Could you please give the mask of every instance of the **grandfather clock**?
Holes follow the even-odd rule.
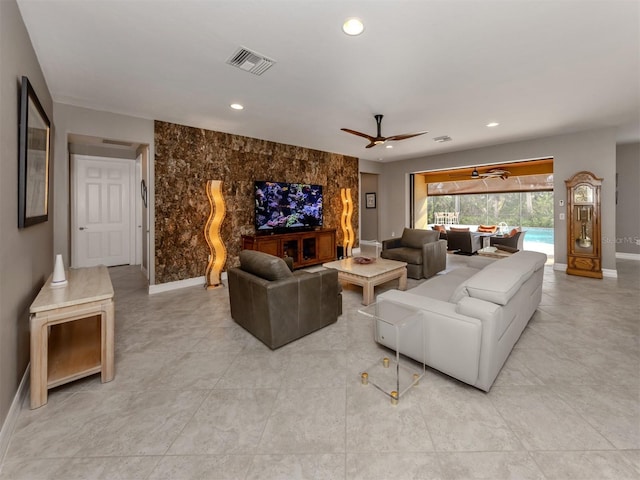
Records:
[[[601,231],[600,192],[602,180],[590,172],[583,171],[577,173],[570,179],[566,181],[568,206],[567,213],[567,234],[568,238],[567,249],[567,256],[568,264],[566,272],[567,274],[598,278],[603,278],[601,263]]]

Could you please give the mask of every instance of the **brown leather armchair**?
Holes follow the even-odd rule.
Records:
[[[292,272],[282,258],[252,250],[243,250],[240,254],[240,267],[229,269],[227,273],[232,319],[270,348],[275,349],[323,327],[336,322],[338,317],[342,312],[342,298],[337,270],[327,269],[313,273],[302,271]]]
[[[523,250],[523,246],[524,238],[526,231],[516,231],[512,235],[503,237],[495,236],[490,238],[490,246],[505,246],[509,247],[515,251]]]
[[[428,230],[405,228],[401,237],[394,238],[383,241],[380,256],[387,259],[407,262],[407,276],[414,279],[429,278],[442,270],[446,269],[446,241],[439,239],[439,232],[432,230]]]

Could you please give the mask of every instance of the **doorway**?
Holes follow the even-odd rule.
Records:
[[[138,239],[136,221],[139,217],[136,206],[137,202],[133,189],[136,184],[136,162],[132,160],[76,154],[71,154],[72,187],[71,192],[71,267],[85,267],[99,265],[113,266],[117,265],[140,264],[140,259],[136,258],[140,250],[137,243],[143,240]]]

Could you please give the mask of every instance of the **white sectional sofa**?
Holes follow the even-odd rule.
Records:
[[[507,258],[495,260],[482,257],[468,257],[466,265],[436,276],[407,291],[390,290],[377,297],[377,314],[383,318],[401,318],[418,310],[422,315],[426,346],[423,350],[422,336],[410,328],[401,329],[400,352],[446,374],[485,391],[489,390],[516,342],[541,301],[543,272],[547,256],[539,252],[521,251]],[[376,341],[390,348],[396,348],[395,330],[383,322],[377,322]]]

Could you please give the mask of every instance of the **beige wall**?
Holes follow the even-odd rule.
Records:
[[[54,252],[63,254],[65,260],[70,258],[70,186],[69,155],[68,134],[77,134],[135,143],[146,144],[150,146],[150,158],[153,158],[154,132],[153,128],[154,122],[151,120],[73,106],[55,102],[53,120],[56,126],[55,141],[55,156],[54,183],[56,187],[54,194],[56,208],[54,214]],[[149,198],[151,211],[153,211],[153,188],[149,184]],[[150,280],[153,284],[153,272],[149,271]],[[151,240],[153,243],[153,231],[150,231]],[[153,170],[153,162],[150,162],[150,169]],[[153,268],[153,261],[149,267]]]
[[[616,232],[615,239],[617,252],[640,255],[640,143],[618,145],[616,152],[618,202],[616,208]],[[609,236],[603,232],[603,236]]]
[[[377,201],[378,189],[378,174],[360,173],[360,223],[361,227],[360,240],[380,240],[378,233],[378,208],[376,204],[376,209],[366,208],[366,193],[375,193]]]
[[[20,381],[29,361],[29,337],[28,308],[53,268],[53,229],[52,210],[56,208],[55,201],[50,202],[49,221],[23,229],[17,229],[18,119],[20,81],[22,74],[28,77],[49,119],[53,119],[53,109],[52,100],[15,0],[0,0],[0,172],[0,268],[0,425],[4,422]]]
[[[578,171],[587,170],[604,179],[602,189],[602,228],[603,236],[602,263],[604,269],[615,270],[615,239],[605,236],[605,232],[616,232],[615,191],[616,157],[615,130],[610,128],[509,143],[487,147],[384,164],[383,173],[380,178],[380,196],[384,199],[381,203],[380,216],[380,231],[383,238],[389,238],[392,232],[399,233],[408,223],[408,177],[409,173],[435,169],[465,166],[480,166],[490,164],[536,158],[554,157],[555,251],[555,263],[566,264],[566,220],[559,220],[559,213],[565,213],[565,207],[559,207],[558,202],[566,199],[565,181]]]

